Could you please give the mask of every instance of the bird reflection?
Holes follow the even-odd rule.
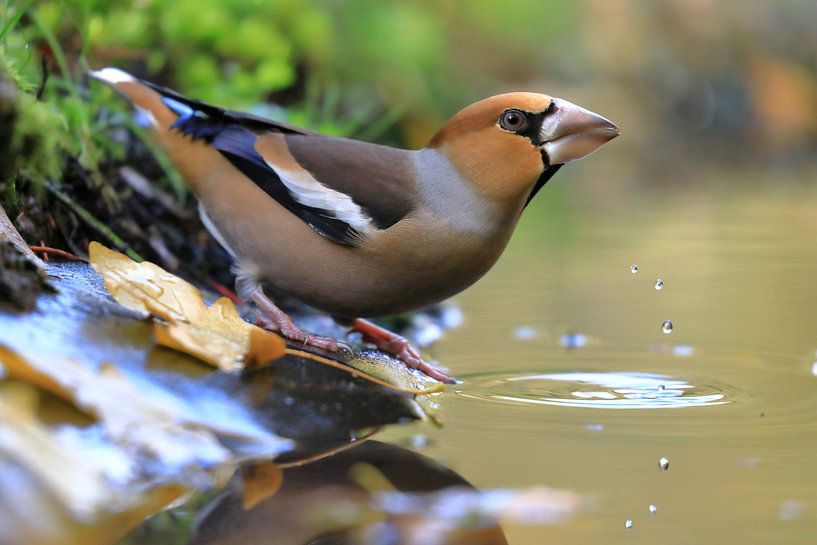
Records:
[[[429,493],[451,489],[474,488],[461,476],[432,459],[396,445],[373,441],[368,441],[326,457],[301,464],[295,460],[315,460],[314,452],[301,451],[275,461],[283,470],[283,480],[273,494],[247,509],[245,493],[246,474],[237,473],[225,490],[200,510],[188,545],[508,545],[503,533],[495,521],[450,521],[439,513],[387,512],[377,510],[375,498],[382,492]],[[278,473],[263,471],[253,474],[272,481],[279,478]],[[278,483],[253,483],[253,488],[277,487]]]

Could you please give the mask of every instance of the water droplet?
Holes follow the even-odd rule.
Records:
[[[694,355],[695,350],[692,346],[684,345],[678,345],[673,347],[673,355],[680,357],[690,357]]]
[[[538,335],[536,329],[532,326],[527,325],[517,326],[514,331],[514,335],[517,339],[524,340],[529,340],[534,338]]]
[[[662,456],[659,460],[659,467],[662,472],[668,471],[669,467],[669,462],[668,458]]]
[[[784,521],[789,521],[797,519],[803,516],[807,510],[808,504],[802,501],[790,500],[785,500],[780,506],[778,514],[778,519]]]
[[[630,268],[631,272],[632,273],[634,274],[638,272],[638,268],[637,264],[632,264]]]
[[[669,320],[665,320],[662,324],[661,328],[663,333],[666,334],[670,334],[673,330],[673,325],[671,321]]]
[[[560,336],[560,344],[564,347],[570,349],[576,349],[581,348],[587,345],[588,341],[587,335],[579,333],[570,332],[564,334]]]
[[[631,519],[627,519],[625,522],[625,529],[631,529],[633,526],[633,522]]]
[[[748,469],[755,469],[760,467],[762,460],[758,457],[748,457],[741,460],[741,464]]]
[[[411,437],[409,442],[412,447],[416,449],[420,449],[424,448],[428,446],[428,439],[425,435],[421,434],[416,434]]]
[[[665,385],[662,384],[658,386],[658,391],[660,392],[664,392],[666,389]]]
[[[657,508],[656,506],[651,504],[650,506],[649,504],[649,512],[651,515],[655,515],[657,512]]]
[[[658,290],[662,290],[664,283],[662,279],[660,278],[658,278],[655,283],[655,289]]]

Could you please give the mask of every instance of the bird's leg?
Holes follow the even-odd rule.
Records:
[[[388,330],[368,320],[360,318],[354,320],[352,330],[362,334],[364,341],[372,343],[379,349],[394,355],[401,359],[409,367],[418,370],[430,377],[442,382],[450,384],[457,383],[456,379],[447,375],[423,360],[415,348],[411,345],[407,339]]]
[[[252,292],[251,299],[267,317],[270,323],[263,325],[269,325],[287,339],[300,343],[306,346],[312,347],[329,352],[336,352],[346,345],[333,338],[313,335],[305,331],[296,325],[292,320],[289,315],[276,306],[273,301],[266,296],[259,287]]]

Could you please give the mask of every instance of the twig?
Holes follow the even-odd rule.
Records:
[[[237,306],[243,305],[244,301],[232,290],[231,290],[222,284],[214,280],[210,279],[207,280],[207,284],[220,295],[229,299]]]
[[[49,254],[58,256],[70,261],[77,261],[85,263],[89,263],[88,259],[82,257],[60,249],[39,245],[33,245],[28,247],[34,252],[37,253]]]
[[[281,469],[286,469],[306,465],[334,455],[356,446],[360,443],[368,440],[377,434],[382,431],[382,427],[378,426],[362,436],[354,440],[336,447],[331,448],[313,455],[285,462],[275,464]]]
[[[49,257],[47,253],[46,252],[43,256],[43,262],[44,260],[47,264],[49,261]],[[40,246],[44,246],[44,242],[41,238],[40,242]]]

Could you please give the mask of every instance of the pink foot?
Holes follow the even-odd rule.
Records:
[[[417,351],[405,338],[375,324],[367,320],[358,318],[353,323],[352,330],[361,333],[365,341],[374,344],[378,348],[399,358],[409,367],[420,371],[430,377],[444,383],[453,384],[457,382],[454,378],[447,375],[423,360]]]

